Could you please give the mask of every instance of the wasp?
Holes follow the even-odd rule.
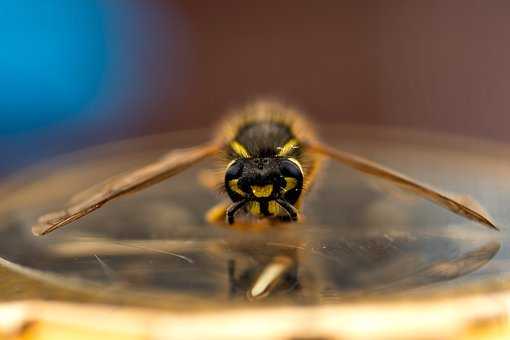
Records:
[[[112,200],[148,187],[170,178],[203,160],[215,157],[223,162],[221,185],[229,200],[210,209],[205,216],[209,222],[233,226],[245,224],[266,225],[272,226],[299,221],[302,217],[301,210],[303,198],[314,182],[322,162],[326,157],[367,175],[384,180],[466,218],[498,230],[495,224],[476,202],[463,196],[447,194],[367,159],[335,148],[320,141],[307,119],[295,109],[275,101],[257,101],[235,111],[224,120],[215,138],[203,145],[171,151],[155,162],[116,178],[90,191],[76,199],[64,210],[42,216],[33,228],[34,235],[44,235],[93,212]]]

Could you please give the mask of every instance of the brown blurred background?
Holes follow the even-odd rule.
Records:
[[[101,17],[102,52],[107,56],[94,92],[84,103],[72,108],[77,112],[95,112],[95,115],[71,115],[63,119],[0,134],[0,143],[5,146],[0,174],[10,174],[18,168],[51,156],[83,147],[128,137],[187,128],[210,126],[229,108],[260,96],[276,97],[301,107],[320,124],[335,122],[400,126],[429,131],[447,132],[509,142],[510,76],[510,2],[502,0],[401,1],[153,1],[92,2]]]

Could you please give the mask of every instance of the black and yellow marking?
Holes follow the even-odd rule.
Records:
[[[297,180],[295,178],[291,177],[285,177],[286,185],[284,189],[284,191],[288,191],[295,188],[297,184]]]
[[[257,201],[250,201],[248,204],[248,209],[251,214],[255,216],[261,216],[261,204]]]
[[[228,183],[230,189],[238,194],[242,196],[245,196],[245,194],[238,186],[238,179],[233,179],[235,180],[230,180]]]
[[[295,209],[299,206],[302,192],[307,190],[312,182],[321,158],[307,152],[306,145],[315,140],[315,135],[308,122],[293,109],[276,102],[262,101],[246,107],[240,112],[227,119],[219,135],[223,137],[225,145],[224,159],[228,164],[225,179],[226,192],[233,202],[230,213],[240,215],[247,214],[261,218],[266,217],[289,217],[293,220],[296,215]],[[274,180],[276,173],[280,172],[283,178],[279,180]]]
[[[280,208],[278,204],[275,200],[265,201],[253,201],[249,203],[249,211],[252,215],[257,216],[278,216],[280,212]]]
[[[271,184],[263,186],[255,186],[257,185],[251,186],[251,187],[253,194],[258,198],[265,198],[271,196],[271,195],[273,191],[273,185]]]
[[[272,216],[276,216],[280,215],[280,207],[278,203],[274,200],[272,200],[268,202],[268,211]]]

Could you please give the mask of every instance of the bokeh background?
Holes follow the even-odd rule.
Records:
[[[510,104],[510,1],[445,0],[413,1],[402,0],[368,1],[229,1],[141,0],[137,1],[91,0],[2,0],[0,8],[0,177],[12,174],[19,168],[53,156],[88,146],[141,135],[213,125],[228,108],[260,96],[279,97],[302,108],[321,125],[335,122],[383,125],[453,133],[509,142]]]

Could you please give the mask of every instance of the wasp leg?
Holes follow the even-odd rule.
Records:
[[[292,221],[297,221],[298,219],[298,210],[293,206],[289,203],[284,200],[280,199],[279,199],[275,201],[287,212],[289,216]]]
[[[226,223],[230,225],[234,223],[234,214],[247,203],[243,200],[238,202],[231,204],[225,201],[218,204],[213,207],[207,212],[206,217],[207,222],[214,224],[221,224]]]
[[[205,220],[209,223],[225,227],[226,226],[231,227],[231,223],[230,225],[227,218],[227,209],[231,206],[231,202],[225,201],[219,203],[208,210],[205,216]],[[270,222],[267,220],[261,220],[256,222],[243,220],[236,220],[235,227],[240,228],[250,229],[252,228],[256,230],[260,228],[266,227],[270,225]],[[285,216],[286,218],[290,219],[286,214]]]
[[[208,223],[215,224],[224,224],[226,220],[226,212],[230,204],[228,201],[224,201],[217,204],[208,210],[205,216],[205,218]]]
[[[226,219],[228,224],[232,225],[234,222],[234,214],[247,203],[247,200],[242,200],[232,204],[232,205],[227,208],[226,215]]]

